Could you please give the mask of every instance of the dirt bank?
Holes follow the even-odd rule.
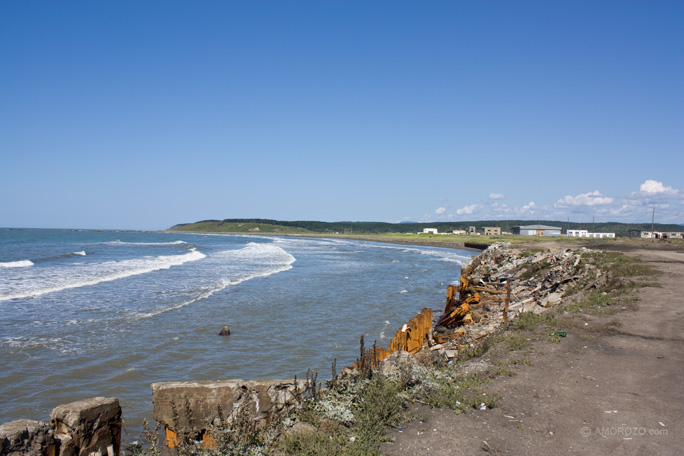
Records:
[[[684,445],[682,430],[684,423],[684,335],[684,252],[628,248],[623,250],[656,268],[660,272],[650,279],[659,285],[640,289],[638,303],[626,301],[615,307],[619,311],[612,315],[588,312],[567,315],[567,336],[556,343],[541,337],[523,354],[527,362],[509,366],[517,375],[496,377],[488,387],[488,395],[502,395],[496,408],[457,415],[451,410],[432,409],[419,404],[412,406],[413,421],[388,433],[394,442],[383,444],[381,451],[388,455],[471,455],[490,454],[513,455],[531,454],[624,455],[679,455]],[[483,355],[479,363],[496,363],[496,353]]]

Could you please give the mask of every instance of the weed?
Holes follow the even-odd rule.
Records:
[[[365,350],[364,337],[362,334],[360,337],[360,356],[357,362],[360,374],[362,379],[367,379],[371,377],[373,369],[379,365],[379,359],[377,346],[375,341],[371,350]]]
[[[460,353],[458,360],[459,363],[464,362],[468,360],[476,357],[480,357],[486,353],[493,345],[500,341],[500,337],[494,336],[489,336],[482,341],[478,344],[468,348]]]
[[[307,456],[329,455],[334,456],[345,454],[344,450],[347,440],[343,435],[332,436],[325,433],[314,431],[302,432],[288,434],[281,445],[281,450],[288,454]]]
[[[395,384],[387,380],[381,375],[377,375],[362,389],[360,396],[360,403],[355,413],[356,421],[353,431],[356,438],[355,443],[366,450],[370,450],[377,447],[381,440],[384,428],[396,426],[399,422],[403,407]]]
[[[588,255],[591,260],[592,264],[601,270],[606,271],[610,271],[614,277],[628,278],[653,275],[657,273],[655,269],[642,263],[639,259],[619,253],[613,252],[593,252]]]
[[[524,312],[519,315],[512,323],[512,328],[519,331],[534,331],[539,324],[541,319],[540,314],[536,314],[531,312]]]
[[[526,356],[522,357],[524,358],[518,358],[512,361],[513,364],[516,365],[528,365],[528,366],[533,364],[531,360]]]
[[[515,371],[512,370],[506,367],[499,367],[497,368],[489,371],[488,374],[490,378],[498,377],[502,376],[511,377],[515,375]]]
[[[522,349],[530,345],[531,341],[527,340],[526,338],[516,334],[507,334],[502,338],[508,345],[511,351],[516,351]]]
[[[520,331],[535,331],[539,325],[544,325],[554,327],[559,324],[555,315],[549,312],[538,314],[531,312],[525,312],[515,319],[512,325],[513,329]]]

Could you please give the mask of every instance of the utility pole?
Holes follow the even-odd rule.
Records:
[[[652,225],[651,234],[651,238],[653,238],[655,237],[654,230],[654,219],[655,207],[653,208],[652,217]]]

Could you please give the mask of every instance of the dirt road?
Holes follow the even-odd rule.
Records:
[[[488,394],[502,394],[498,407],[485,411],[475,410],[458,416],[452,410],[440,410],[418,405],[411,407],[416,420],[388,433],[394,442],[382,444],[381,452],[388,455],[481,455],[486,454],[519,455],[684,455],[684,253],[673,251],[633,250],[627,253],[640,258],[660,271],[654,280],[661,286],[642,288],[636,306],[625,302],[625,309],[611,316],[577,314],[574,325],[567,328],[567,336],[558,343],[542,340],[535,342],[530,358],[532,364],[511,366],[517,374],[511,377],[497,377],[487,388]]]

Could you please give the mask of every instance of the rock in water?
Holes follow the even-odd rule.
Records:
[[[227,326],[223,326],[223,327],[219,333],[220,336],[227,336],[231,334],[230,328]]]

